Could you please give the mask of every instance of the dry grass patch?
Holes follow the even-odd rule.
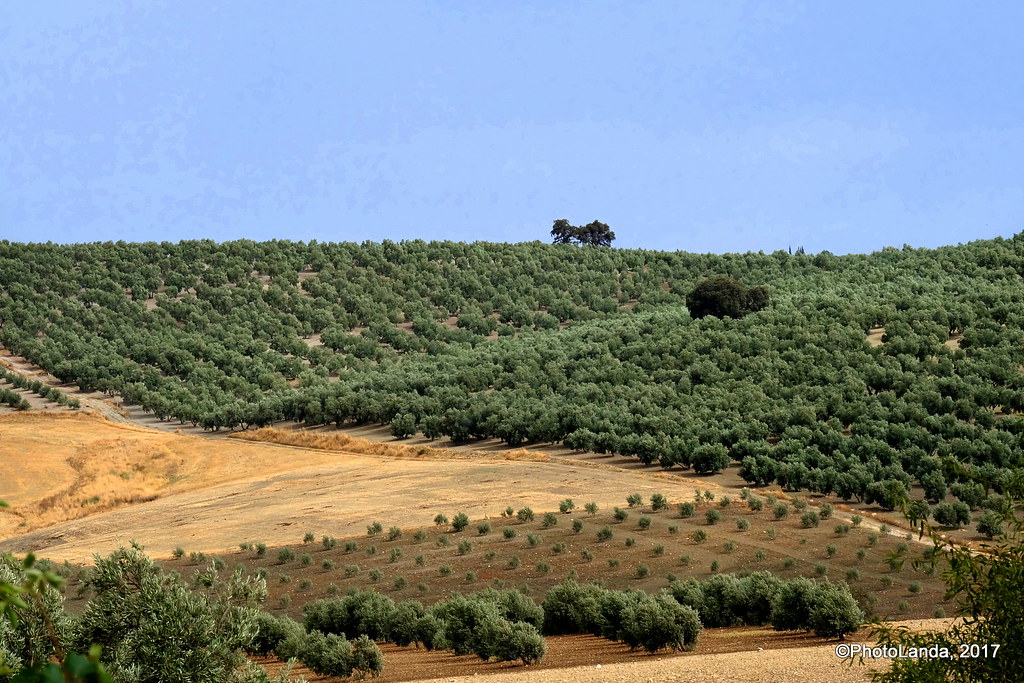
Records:
[[[425,446],[412,446],[400,444],[373,442],[362,438],[352,437],[342,433],[324,433],[301,430],[287,430],[270,427],[264,427],[257,430],[233,433],[230,438],[262,443],[268,443],[331,451],[341,451],[351,453],[370,455],[381,455],[393,457],[422,457],[427,456],[450,457],[444,449],[437,449]]]
[[[885,327],[874,327],[869,330],[866,336],[866,340],[869,345],[873,347],[881,346],[884,343],[882,339],[886,332]]]
[[[493,452],[456,450],[422,445],[411,445],[389,442],[380,442],[339,432],[325,432],[300,429],[282,429],[271,427],[266,427],[254,430],[232,433],[230,438],[248,441],[367,455],[378,455],[397,458],[440,459],[494,458],[498,457],[510,461],[535,462],[550,462],[550,454],[520,448],[497,454]]]
[[[518,449],[506,452],[503,456],[505,460],[515,461],[538,462],[549,462],[551,457],[547,454],[520,448]]]

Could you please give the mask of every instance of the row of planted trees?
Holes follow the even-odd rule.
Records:
[[[45,668],[54,656],[63,661],[66,653],[91,651],[115,680],[236,681],[270,681],[262,670],[246,661],[245,654],[275,654],[283,660],[297,659],[318,674],[340,676],[378,674],[385,665],[376,641],[476,654],[483,660],[538,662],[547,651],[543,635],[590,633],[653,652],[666,648],[692,650],[703,626],[773,623],[777,629],[805,629],[830,638],[858,629],[864,617],[845,585],[807,580],[784,581],[764,572],[747,576],[717,575],[705,581],[687,580],[653,596],[639,591],[616,591],[568,580],[549,591],[540,605],[519,591],[489,589],[468,595],[456,595],[427,607],[416,601],[396,602],[370,590],[306,605],[302,624],[259,610],[267,590],[263,579],[245,575],[240,568],[224,579],[214,565],[197,571],[191,587],[173,573],[162,572],[135,546],[98,560],[87,581],[95,596],[76,617],[65,611],[57,577],[7,557],[0,564],[0,585],[23,586],[31,575],[48,578],[33,585],[33,600],[9,603],[8,613],[15,618],[0,622],[0,677]]]
[[[380,642],[421,646],[429,650],[449,649],[458,654],[477,654],[482,660],[519,661],[527,665],[540,660],[546,651],[543,635],[592,634],[652,652],[668,648],[681,651],[693,649],[703,627],[773,624],[778,630],[807,630],[823,637],[838,637],[860,628],[865,617],[845,584],[800,579],[785,581],[764,571],[741,577],[724,573],[703,581],[694,579],[673,583],[671,588],[653,595],[639,591],[606,589],[597,584],[569,580],[549,590],[540,606],[519,591],[487,589],[473,594],[453,596],[427,607],[417,601],[394,602],[391,598],[373,591],[355,591],[345,597],[318,601],[305,606],[302,624],[267,614],[261,617],[260,633],[252,648],[258,654],[274,654],[283,659],[300,655],[310,637],[318,644],[325,634],[344,638],[355,634]]]
[[[598,585],[567,581],[551,589],[540,606],[519,592],[490,590],[454,597],[427,607],[413,601],[397,603],[370,591],[307,605],[302,625],[261,611],[258,607],[266,595],[266,584],[238,569],[225,581],[214,565],[198,572],[191,588],[175,574],[160,571],[136,546],[97,560],[90,582],[96,594],[78,617],[63,611],[59,577],[29,558],[19,562],[5,555],[0,565],[0,678],[32,683],[61,680],[77,683],[144,680],[270,682],[266,672],[246,661],[244,653],[272,653],[301,660],[315,671],[341,675],[378,673],[385,664],[373,639],[474,653],[482,657],[535,662],[545,653],[541,633],[593,633],[655,652],[664,647],[692,649],[702,627],[772,623],[776,629],[809,629],[825,637],[841,636],[859,626],[862,616],[845,585],[801,579],[784,581],[765,573],[676,582],[658,595],[606,590]],[[1008,502],[1000,517],[1009,529],[993,544],[979,549],[955,545],[923,524],[934,546],[926,561],[945,570],[943,575],[964,619],[944,630],[917,633],[879,623],[872,632],[882,647],[918,648],[926,655],[893,658],[890,670],[875,673],[874,679],[894,683],[927,680],[1017,682],[1024,671],[1024,621],[1017,595],[1022,564],[1021,505],[1024,482],[1019,471],[1006,486]]]
[[[81,405],[79,399],[70,396],[56,387],[50,386],[39,380],[32,380],[19,373],[0,367],[0,381],[7,382],[16,388],[26,390],[36,394],[45,399],[53,401],[61,406],[77,409]],[[9,401],[12,406],[23,410],[29,407],[28,402],[18,397],[21,402],[17,405]],[[3,390],[9,395],[13,393],[8,390]]]
[[[385,423],[400,438],[419,432],[430,438],[496,438],[508,444],[560,441],[573,448],[631,456],[651,464],[712,474],[737,461],[746,480],[864,500],[880,498],[877,483],[957,484],[957,473],[941,464],[944,456],[966,462],[991,479],[1021,464],[1024,397],[1024,294],[1019,286],[1024,244],[1020,237],[933,250],[889,249],[863,256],[760,254],[703,255],[532,244],[387,243],[339,244],[272,242],[33,245],[0,243],[0,342],[63,380],[121,396],[158,416],[209,429],[242,428],[290,419],[308,424]],[[692,318],[682,304],[706,275],[724,275],[771,294],[771,305],[742,318]],[[884,343],[872,348],[864,334],[872,326],[885,325]]]

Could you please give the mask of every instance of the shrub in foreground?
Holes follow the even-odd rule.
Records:
[[[281,643],[290,636],[303,634],[304,630],[301,624],[287,617],[277,617],[267,612],[261,611],[256,618],[256,633],[250,644],[246,646],[245,651],[250,654],[265,655],[273,654]]]
[[[652,653],[667,647],[675,650],[686,651],[693,650],[702,627],[698,614],[694,609],[679,603],[666,594],[661,594],[656,596],[647,596],[624,609],[621,618],[621,639],[634,650],[640,648]]]
[[[371,590],[355,592],[342,598],[326,599],[307,604],[303,610],[303,625],[309,631],[320,631],[326,634],[353,634],[365,635],[374,640],[387,640],[389,636],[389,622],[396,608],[394,601],[389,597]]]
[[[212,567],[207,574],[209,580],[203,588],[192,590],[176,575],[163,572],[137,547],[122,548],[105,558],[99,558],[88,582],[95,596],[81,614],[71,650],[86,651],[94,644],[102,646],[102,661],[115,679],[195,681],[231,680],[246,664],[242,648],[250,646],[257,631],[258,605],[266,598],[266,584],[262,579],[245,576],[239,567],[226,581]]]
[[[864,615],[846,584],[826,582],[819,583],[806,578],[799,578],[785,583],[781,588],[772,606],[771,620],[776,630],[810,630],[820,637],[840,637],[856,630],[863,624]]]
[[[328,676],[348,677],[352,674],[351,655],[351,644],[340,636],[332,634],[325,634],[319,631],[313,631],[305,635],[297,654],[303,665],[307,667],[316,674]]]
[[[840,638],[846,634],[857,630],[864,622],[864,615],[846,584],[819,583],[814,603],[809,616],[809,627],[819,637],[832,638]]]
[[[591,584],[581,584],[574,581],[566,581],[550,589],[545,596],[542,606],[544,615],[544,632],[549,635],[555,635],[585,633],[601,633],[602,621],[600,599],[603,589]]]
[[[963,617],[943,631],[918,633],[882,624],[876,625],[871,634],[880,645],[924,648],[941,647],[951,652],[951,657],[892,659],[889,671],[876,674],[875,679],[884,683],[915,683],[919,681],[937,681],[1007,683],[1024,680],[1024,605],[1020,599],[1021,577],[1024,573],[1024,523],[1020,520],[1024,507],[1024,473],[1016,471],[998,482],[1001,503],[990,518],[993,543],[986,544],[983,552],[977,552],[977,548],[958,544],[936,532],[924,519],[909,520],[931,539],[932,546],[926,554],[924,568],[935,571],[942,564],[947,567],[943,574],[948,596],[955,600],[958,616]],[[968,471],[960,471],[961,476],[972,478],[969,484],[953,484],[955,496],[976,488],[979,498],[994,482],[981,480]],[[1000,647],[997,651],[991,646],[998,643]]]
[[[499,661],[521,661],[524,665],[529,665],[539,662],[544,656],[546,652],[546,642],[534,625],[523,622],[514,622],[502,619],[497,621],[489,621],[485,630],[488,637],[494,639],[494,645],[491,655]]]
[[[367,675],[378,675],[383,668],[383,657],[376,643],[364,635],[350,641],[341,636],[314,631],[307,634],[298,652],[298,659],[307,667],[315,673],[326,676],[346,677],[356,674],[361,678]]]

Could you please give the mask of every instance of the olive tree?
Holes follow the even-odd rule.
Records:
[[[106,558],[97,557],[95,567],[86,582],[95,595],[81,615],[73,645],[81,651],[95,644],[102,646],[102,660],[116,679],[131,675],[133,680],[150,681],[174,680],[183,681],[236,680],[246,669],[245,649],[251,647],[259,632],[258,605],[266,598],[267,588],[263,579],[245,576],[240,568],[224,581],[213,567],[206,571],[206,590],[191,590],[177,575],[163,572],[136,546],[119,549]]]
[[[1019,598],[1024,566],[1024,474],[1019,471],[1000,484],[1008,505],[991,521],[1001,523],[998,530],[992,527],[992,542],[985,544],[979,553],[975,548],[957,544],[937,533],[923,520],[911,519],[923,535],[927,533],[933,548],[920,563],[934,567],[943,562],[947,568],[943,575],[948,594],[956,600],[959,618],[946,631],[918,633],[883,624],[876,626],[871,634],[880,645],[925,648],[945,648],[949,656],[892,659],[889,670],[873,675],[874,680],[880,683],[906,683],[922,681],[1008,683],[1024,680],[1024,603]]]

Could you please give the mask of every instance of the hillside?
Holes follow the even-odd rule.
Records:
[[[758,254],[701,255],[538,244],[230,242],[58,245],[0,243],[0,343],[70,385],[121,397],[125,410],[140,409],[161,419],[214,431],[294,420],[307,425],[387,423],[397,438],[416,434],[460,442],[491,438],[510,445],[557,442],[582,451],[627,455],[671,469],[716,473],[733,461],[745,481],[813,491],[891,507],[896,493],[915,485],[933,504],[946,499],[949,487],[969,478],[953,461],[997,481],[1003,469],[1021,465],[1024,344],[1024,240],[1019,236],[933,250],[892,249],[861,256]],[[769,307],[740,319],[689,318],[684,297],[703,277],[722,275],[769,289]],[[964,482],[951,491],[974,510],[985,502],[985,493]]]
[[[905,495],[957,541],[975,542],[996,530],[978,523],[1003,507],[1002,486],[1022,463],[1024,388],[1024,240],[1018,237],[933,250],[890,249],[864,256],[753,254],[716,256],[530,244],[302,244],[271,242],[54,245],[0,244],[0,497],[13,505],[0,513],[0,550],[44,554],[67,579],[66,605],[76,615],[102,597],[90,580],[89,558],[135,541],[196,592],[230,565],[266,595],[262,610],[298,619],[316,602],[369,591],[412,609],[443,615],[447,601],[488,588],[513,588],[537,604],[567,581],[628,597],[698,606],[705,630],[695,658],[675,653],[670,669],[682,676],[722,664],[724,680],[738,680],[757,648],[793,651],[793,669],[856,679],[861,670],[843,669],[817,635],[766,628],[766,615],[726,617],[696,595],[733,594],[729,609],[754,609],[756,591],[793,579],[846,592],[867,612],[891,618],[942,616],[950,608],[939,573],[914,566],[925,547],[908,533],[897,510]],[[622,680],[642,680],[653,664],[599,628],[544,632],[550,653],[533,675],[592,679],[597,661]],[[371,635],[385,645],[385,681],[513,672],[509,664],[398,645],[391,631]],[[768,293],[767,307],[739,318],[690,317],[685,299],[696,284],[721,275]]]
[[[818,526],[803,524],[800,511],[825,512],[825,507],[762,489],[756,494],[688,478],[625,467],[549,456],[550,451],[452,450],[369,442],[329,432],[244,433],[257,439],[210,439],[113,423],[96,414],[36,410],[0,417],[5,467],[17,475],[2,487],[13,508],[0,514],[0,550],[41,553],[66,579],[64,603],[72,614],[83,614],[96,597],[87,558],[138,541],[173,575],[185,577],[196,591],[205,577],[229,566],[264,583],[269,590],[263,610],[300,619],[307,605],[354,591],[375,591],[391,600],[433,603],[486,588],[514,588],[536,601],[567,578],[651,594],[693,581],[726,580],[767,571],[784,580],[804,576],[849,583],[864,608],[897,618],[932,615],[944,603],[938,575],[907,570],[922,548],[912,538],[880,529],[877,520],[854,521],[842,510]],[[643,653],[595,635],[548,636],[545,660],[528,668],[469,655],[382,643],[385,682],[490,675],[510,680],[647,680],[658,670],[667,681],[714,670],[717,681],[744,680],[751,664],[780,661],[809,680],[857,680],[884,661],[853,668],[835,657],[834,644],[810,633],[774,631],[770,626],[721,626],[709,621],[694,652]],[[456,511],[469,513],[469,527],[461,532],[434,518],[436,510],[453,518]],[[283,665],[271,656],[256,659],[274,673]],[[292,674],[315,675],[301,665]],[[868,639],[865,629],[850,638]],[[666,507],[654,505],[661,493]]]
[[[428,524],[436,513],[462,510],[476,518],[495,516],[508,504],[546,509],[567,496],[588,496],[606,507],[619,502],[625,489],[646,495],[659,490],[677,497],[693,495],[694,482],[681,479],[671,481],[615,469],[507,459],[505,453],[479,453],[474,457],[442,451],[404,454],[398,449],[383,447],[359,455],[356,443],[346,451],[330,451],[166,433],[111,423],[96,416],[25,413],[0,417],[0,437],[6,446],[3,464],[6,472],[0,494],[13,507],[0,511],[0,550],[22,552],[35,551],[57,561],[88,562],[95,552],[105,553],[136,539],[157,556],[169,557],[176,546],[212,553],[236,549],[242,540],[260,540],[276,546],[294,542],[297,528],[337,536],[363,535],[365,526],[378,518],[403,526]]]

